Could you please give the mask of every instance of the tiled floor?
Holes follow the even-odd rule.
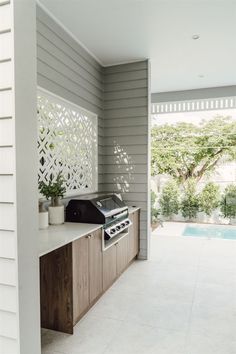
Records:
[[[139,261],[135,262],[77,325],[73,336],[42,330],[42,354],[171,354],[236,354],[236,241],[212,239],[212,240],[193,238],[162,236],[158,235],[159,229],[152,236],[152,256],[150,261]]]

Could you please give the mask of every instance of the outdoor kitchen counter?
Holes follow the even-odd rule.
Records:
[[[84,236],[94,232],[103,226],[98,224],[76,223],[68,223],[68,222],[61,225],[54,226],[50,225],[47,229],[43,230],[39,230],[39,257],[40,257],[53,251]],[[129,213],[133,213],[139,209],[138,207],[129,207]]]
[[[68,223],[68,222],[61,225],[55,225],[57,226],[50,225],[47,229],[43,230],[39,230],[39,257],[49,253],[78,239],[95,231],[101,228],[103,226],[98,224],[76,223]]]

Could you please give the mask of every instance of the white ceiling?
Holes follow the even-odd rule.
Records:
[[[236,85],[236,0],[88,0],[41,0],[42,4],[97,58],[105,66],[147,58],[151,59],[151,70],[152,92],[162,92],[231,85]],[[191,37],[195,34],[200,35],[200,39],[194,41]]]

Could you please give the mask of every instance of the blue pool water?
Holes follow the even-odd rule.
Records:
[[[235,239],[236,241],[236,227],[225,226],[201,225],[187,225],[184,230],[184,231],[182,235],[185,236],[203,237],[212,238],[231,239]]]

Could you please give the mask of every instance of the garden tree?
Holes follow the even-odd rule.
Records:
[[[195,179],[191,178],[189,178],[186,182],[184,186],[184,191],[182,199],[180,208],[182,213],[182,216],[187,219],[191,220],[195,218],[196,218],[197,214],[199,210],[199,197],[197,193],[196,184],[196,183]]]
[[[170,218],[173,214],[177,214],[179,209],[179,189],[178,185],[174,179],[173,180],[169,180],[165,185],[162,190],[159,202],[160,203],[161,213],[164,217]]]
[[[208,182],[204,187],[199,196],[199,204],[200,210],[204,212],[209,216],[212,214],[213,210],[214,210],[219,206],[220,200],[220,190],[219,185],[217,185],[211,182]]]
[[[163,174],[167,174],[178,180],[182,184],[190,178],[194,178],[197,182],[206,174],[212,172],[216,167],[219,162],[233,161],[236,157],[236,122],[230,117],[217,116],[209,121],[204,120],[199,124],[181,122],[170,125],[166,124],[161,126],[154,126],[152,129],[152,159],[151,163],[152,169],[152,175]]]

